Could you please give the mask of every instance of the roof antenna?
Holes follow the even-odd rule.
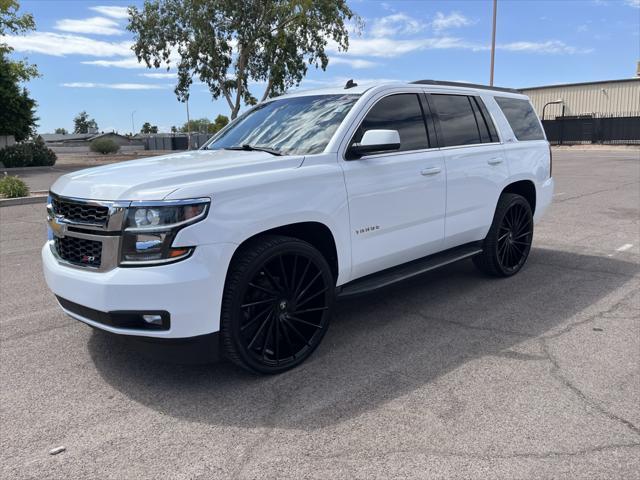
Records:
[[[359,85],[352,80],[354,79],[349,79],[346,83],[344,89],[349,89],[357,86]]]

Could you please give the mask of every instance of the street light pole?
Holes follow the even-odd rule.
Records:
[[[132,135],[134,135],[136,134],[134,120],[134,115],[136,112],[135,110],[131,112],[131,116],[132,130]]]
[[[496,31],[497,9],[497,0],[493,0],[493,16],[492,39],[491,53],[490,74],[490,86],[494,86],[494,75],[495,53]]]
[[[188,150],[192,149],[191,148],[191,139],[190,120],[188,97],[187,96],[186,103],[187,125],[188,145]]]
[[[545,103],[542,110],[541,120],[544,121],[545,119],[545,111],[547,106],[553,104],[559,104],[563,103],[563,99],[559,99]]]

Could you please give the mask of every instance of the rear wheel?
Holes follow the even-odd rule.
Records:
[[[242,248],[233,260],[226,282],[222,308],[221,331],[224,351],[231,361],[253,372],[274,374],[295,367],[311,355],[322,339],[328,327],[333,305],[335,281],[327,261],[313,246],[297,239],[277,236],[264,236]]]
[[[491,228],[483,243],[483,252],[473,258],[474,264],[482,271],[490,275],[507,277],[515,274],[524,266],[529,254],[533,237],[533,216],[530,205],[525,198],[517,194],[505,193],[499,199]]]

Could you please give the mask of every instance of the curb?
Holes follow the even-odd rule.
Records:
[[[41,194],[47,192],[32,192],[36,194],[35,196],[23,197],[14,198],[6,199],[0,199],[0,208],[3,207],[32,204],[46,203],[48,196]]]

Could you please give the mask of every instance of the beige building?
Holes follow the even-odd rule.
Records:
[[[541,116],[544,105],[548,102],[553,102],[557,100],[562,100],[562,104],[549,104],[545,111],[545,119],[552,119],[562,115],[564,105],[564,116],[571,116],[595,114],[606,116],[640,116],[640,77],[627,79],[558,85],[553,85],[520,89],[523,93],[529,96],[539,116]]]

